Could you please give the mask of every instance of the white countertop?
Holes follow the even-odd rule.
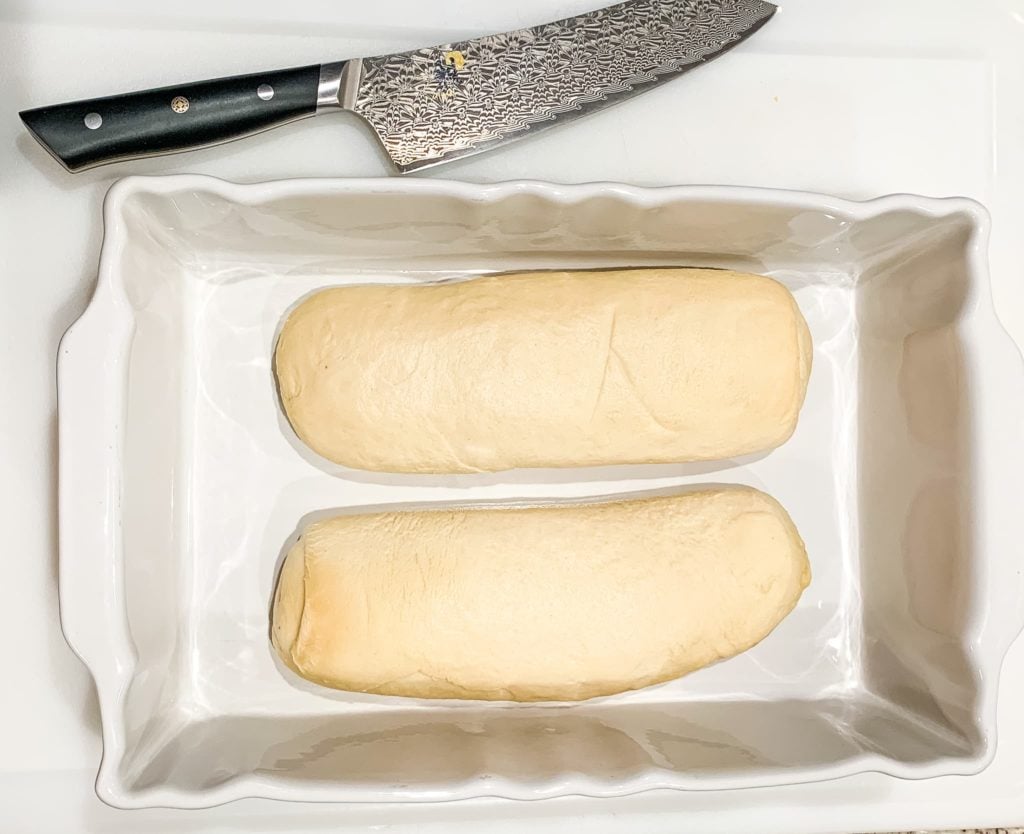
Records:
[[[0,406],[0,505],[6,533],[0,601],[9,633],[0,698],[0,830],[13,832],[202,831],[320,831],[392,826],[402,830],[510,830],[587,825],[587,830],[678,831],[687,821],[704,832],[880,830],[1008,825],[1024,823],[1024,710],[1024,642],[1018,641],[1007,660],[1000,691],[999,749],[993,766],[978,776],[904,782],[873,774],[807,786],[709,793],[658,792],[611,800],[572,798],[524,804],[486,800],[449,804],[389,806],[325,806],[245,801],[204,812],[114,811],[96,800],[91,784],[100,754],[95,697],[85,670],[66,646],[59,631],[56,594],[56,406],[54,365],[59,335],[82,312],[93,287],[101,237],[100,204],[108,184],[127,173],[200,172],[242,181],[298,176],[386,175],[389,171],[369,132],[347,115],[300,122],[250,140],[193,153],[67,174],[23,131],[15,112],[27,107],[173,82],[399,49],[543,21],[591,8],[595,0],[525,0],[500,6],[459,0],[428,3],[398,0],[360,6],[322,0],[280,6],[261,0],[183,0],[171,6],[143,0],[122,11],[114,0],[80,4],[73,0],[4,0],[0,7],[0,307],[0,366],[6,394]],[[608,179],[644,184],[717,183],[799,188],[858,198],[896,191],[971,196],[993,211],[992,268],[997,310],[1019,343],[1024,342],[1024,238],[1020,234],[1024,188],[1024,7],[1016,0],[901,0],[788,0],[776,19],[753,39],[720,61],[610,110],[497,151],[432,170],[430,175],[482,181],[524,177],[569,181]]]

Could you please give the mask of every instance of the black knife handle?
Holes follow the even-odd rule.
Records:
[[[26,110],[19,114],[27,128],[70,172],[123,159],[181,151],[230,140],[316,113],[320,66],[310,66],[211,80]]]

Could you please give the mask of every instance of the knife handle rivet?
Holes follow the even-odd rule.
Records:
[[[184,113],[189,109],[190,103],[186,97],[182,96],[175,96],[171,101],[170,105],[172,110],[176,113]]]
[[[268,101],[274,97],[274,90],[272,86],[268,84],[261,84],[257,89],[257,94],[260,99],[264,101]]]
[[[87,129],[92,130],[97,130],[102,124],[102,119],[101,115],[95,112],[90,112],[84,116],[84,123]]]

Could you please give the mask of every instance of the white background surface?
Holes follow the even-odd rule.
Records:
[[[585,825],[587,830],[826,831],[1022,824],[1024,820],[1024,709],[1024,642],[1010,652],[1002,685],[996,762],[982,775],[906,783],[872,774],[811,786],[697,794],[662,792],[600,802],[581,798],[518,804],[486,801],[424,806],[302,806],[249,800],[205,812],[113,811],[94,798],[91,782],[100,755],[95,700],[88,677],[59,634],[55,588],[55,354],[60,333],[80,314],[92,289],[101,235],[99,207],[108,184],[126,173],[195,171],[243,181],[307,175],[383,175],[389,172],[368,131],[344,114],[305,121],[234,145],[67,175],[23,132],[15,112],[27,107],[198,78],[398,49],[542,21],[591,8],[592,0],[521,0],[513,4],[387,0],[371,4],[331,2],[139,2],[122,11],[113,0],[0,0],[0,435],[0,516],[5,534],[0,601],[6,638],[0,690],[0,830],[13,832],[136,831],[334,831],[371,826],[413,830],[479,830],[485,819],[495,832]],[[756,38],[720,61],[609,111],[498,151],[437,169],[433,175],[491,182],[520,176],[569,181],[616,179],[638,183],[722,183],[801,188],[860,198],[895,191],[974,196],[993,210],[992,268],[997,309],[1018,342],[1024,341],[1023,239],[1020,234],[1024,185],[1024,3],[1014,0],[963,3],[952,0],[787,0],[785,8]]]

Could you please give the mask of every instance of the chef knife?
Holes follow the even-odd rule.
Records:
[[[591,112],[645,90],[716,57],[754,32],[772,16],[777,7],[762,0],[634,0],[544,25],[400,53],[197,82],[22,111],[19,116],[38,141],[71,172],[125,159],[182,151],[235,139],[297,119],[340,109],[355,112],[370,125],[397,169],[407,172],[479,152]]]

